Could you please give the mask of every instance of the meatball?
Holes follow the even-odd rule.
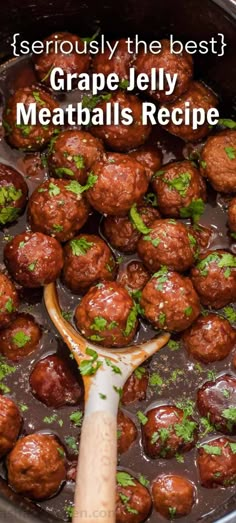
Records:
[[[155,220],[150,226],[148,234],[142,236],[137,245],[138,254],[148,269],[152,272],[158,271],[163,264],[170,269],[183,272],[190,268],[194,263],[197,252],[197,240],[188,232],[188,228],[182,223],[167,219],[161,219],[159,220]]]
[[[150,275],[141,262],[131,260],[126,266],[121,268],[118,274],[117,281],[128,290],[131,294],[141,291],[148,281],[150,277]]]
[[[235,415],[236,411],[235,407],[236,401],[236,378],[226,374],[219,377],[214,381],[208,381],[198,390],[197,397],[197,405],[201,415],[207,417],[210,422],[215,426],[218,431],[228,434],[236,434],[236,417]]]
[[[41,329],[32,316],[29,314],[20,313],[16,318],[11,321],[11,324],[1,331],[0,344],[0,352],[6,357],[10,360],[15,362],[19,361],[26,356],[34,352],[37,348],[39,344],[42,334]]]
[[[120,124],[118,125],[114,123],[110,125],[108,124],[92,126],[90,128],[90,132],[95,136],[103,140],[106,146],[110,148],[111,150],[124,152],[142,145],[147,141],[151,131],[151,124],[144,125],[142,122],[142,104],[138,97],[134,95],[127,94],[124,92],[118,91],[110,96],[109,101],[104,100],[95,107],[102,109],[104,116],[104,120],[106,120],[106,113],[111,105],[111,114],[115,113],[117,107],[119,107],[119,111],[126,109],[132,111],[133,122],[129,125]]]
[[[118,249],[123,252],[132,253],[137,249],[138,240],[141,238],[142,234],[136,227],[130,216],[109,216],[104,218],[103,225],[103,230],[104,234],[114,248]],[[144,224],[148,227],[152,224],[152,222],[160,217],[159,212],[154,207],[149,206],[142,203],[137,206],[137,210]]]
[[[55,237],[59,242],[64,242],[72,238],[82,227],[86,222],[89,215],[90,207],[85,198],[79,191],[80,187],[76,181],[70,182],[66,180],[57,180],[53,178],[44,182],[38,187],[34,191],[29,200],[28,213],[28,218],[32,231],[46,234]]]
[[[34,500],[38,500],[48,498],[57,493],[62,483],[66,478],[66,473],[64,451],[62,447],[58,442],[55,437],[48,435],[47,434],[32,434],[24,437],[17,442],[14,448],[8,456],[7,460],[8,478],[9,484],[16,492]]]
[[[117,476],[116,505],[116,523],[142,523],[146,520],[150,513],[152,505],[152,500],[149,491],[134,478],[127,473],[118,471]],[[126,486],[125,487],[123,479],[125,479]]]
[[[117,423],[117,427],[118,449],[118,453],[121,454],[127,451],[135,440],[136,440],[137,436],[137,430],[135,425],[131,418],[124,414],[123,412],[119,410],[118,414]]]
[[[137,401],[141,401],[146,399],[146,393],[148,385],[149,379],[149,374],[147,369],[143,367],[138,367],[131,375],[126,382],[123,388],[122,399],[122,405],[128,405],[132,403]]]
[[[149,91],[149,94],[156,100],[162,102],[166,102],[174,100],[188,89],[193,73],[193,64],[192,57],[184,51],[177,55],[172,53],[170,47],[170,41],[166,39],[160,40],[161,46],[161,50],[157,55],[150,52],[145,53],[144,51],[139,53],[138,54],[135,61],[135,66],[137,74],[146,73],[150,78],[152,67],[157,71],[162,68],[169,74],[172,76],[177,74],[177,82],[173,94],[169,95],[165,91],[161,91],[158,89],[154,91]],[[164,89],[168,90],[167,84]]]
[[[27,199],[28,192],[28,188],[26,184],[22,175],[10,166],[0,163],[0,226],[4,225],[8,223],[14,222],[23,211],[25,207]]]
[[[15,287],[8,277],[1,273],[0,274],[0,328],[3,328],[11,322],[15,311],[19,304],[19,300],[17,292]]]
[[[17,148],[27,150],[39,150],[47,144],[55,131],[55,127],[51,123],[43,127],[39,122],[35,125],[16,125],[16,121],[17,103],[23,103],[26,109],[26,111],[31,103],[36,103],[36,112],[43,108],[46,108],[52,111],[58,107],[58,103],[48,93],[37,86],[33,86],[31,87],[24,87],[17,90],[9,99],[3,113],[3,124],[5,131],[5,135],[10,145]]]
[[[1,458],[12,449],[15,444],[21,428],[21,424],[22,420],[19,410],[17,406],[11,399],[4,396],[0,395],[0,456]]]
[[[15,236],[6,246],[4,250],[4,259],[9,271],[17,282],[24,287],[33,288],[48,284],[56,280],[60,274],[63,264],[63,252],[61,247],[57,240],[41,233],[24,232]]]
[[[228,223],[230,231],[232,231],[234,234],[236,231],[236,197],[232,199],[229,205],[228,212]]]
[[[127,80],[129,77],[129,70],[133,59],[132,54],[128,53],[126,39],[120,39],[116,48],[115,52],[110,59],[110,52],[108,46],[103,53],[100,53],[94,56],[92,62],[92,68],[95,73],[103,74],[105,77],[112,73],[116,73],[121,81],[122,86],[122,80]],[[110,44],[114,46],[115,42],[113,40]],[[124,81],[124,88],[126,84]]]
[[[87,192],[87,197],[91,205],[100,213],[114,215],[125,215],[130,209],[134,203],[138,203],[142,198],[147,190],[148,186],[148,181],[144,167],[140,163],[126,155],[115,153],[109,153],[101,160],[94,163],[93,168],[93,173],[96,177],[95,183]]]
[[[60,33],[55,33],[47,37],[44,41],[44,46],[49,45],[51,41],[54,46],[49,47],[49,51],[38,55],[34,55],[34,61],[36,73],[40,81],[45,84],[50,86],[50,74],[53,68],[58,67],[62,69],[65,76],[71,73],[75,73],[80,74],[88,71],[90,63],[90,59],[89,54],[78,54],[84,49],[84,45],[81,39],[76,35],[66,32],[58,32]],[[54,49],[56,41],[58,45],[63,43],[63,52],[55,52]]]
[[[115,278],[116,270],[116,264],[111,251],[104,241],[99,236],[86,234],[81,234],[65,245],[64,253],[63,281],[68,288],[74,292],[78,293],[86,291],[90,286],[95,284],[102,280],[112,280]]]
[[[222,360],[227,357],[234,346],[236,342],[236,332],[227,319],[221,317],[215,314],[209,314],[205,317],[199,317],[196,321],[183,335],[183,340],[186,348],[189,354],[198,360],[207,363],[218,361]]]
[[[190,161],[184,160],[186,161],[173,162],[163,167],[154,176],[152,185],[157,197],[159,210],[164,216],[173,217],[185,217],[184,210],[189,207],[194,202],[200,199],[204,201],[206,200],[206,191],[205,182],[197,170]]]
[[[30,376],[30,384],[33,395],[40,401],[49,407],[58,408],[67,405],[74,405],[78,404],[82,397],[83,392],[81,386],[75,376],[66,362],[57,355],[51,355],[37,362]]]
[[[188,91],[175,101],[167,105],[166,106],[170,112],[177,108],[184,111],[187,103],[189,104],[190,112],[193,109],[203,108],[206,112],[210,109],[216,107],[217,103],[217,98],[211,90],[199,82],[192,82],[189,87]],[[165,127],[166,130],[171,133],[186,141],[197,141],[203,139],[210,132],[210,128],[207,122],[198,126],[197,130],[192,128],[192,117],[190,114],[190,124],[185,124],[177,125],[170,121]]]
[[[162,164],[162,151],[156,146],[151,146],[149,143],[140,147],[136,150],[131,151],[127,154],[135,159],[144,166],[146,170],[146,175],[150,181],[155,172],[159,170]]]
[[[86,338],[99,343],[106,347],[120,347],[128,345],[132,340],[136,332],[138,324],[136,306],[129,294],[122,286],[115,282],[105,282],[92,287],[82,299],[75,312],[75,321],[78,328]]]
[[[236,131],[226,130],[210,137],[208,139],[201,153],[201,169],[202,175],[206,177],[216,191],[219,191],[224,193],[236,191]]]
[[[170,272],[164,267],[154,275],[143,289],[140,304],[144,311],[144,316],[157,328],[179,332],[184,330],[190,326],[200,313],[200,304],[198,296],[193,287],[191,280],[180,275],[174,272]]]
[[[236,463],[235,442],[227,438],[222,437],[209,441],[208,444],[203,445],[198,449],[197,464],[199,469],[201,484],[207,488],[214,488],[218,486],[228,487],[235,484],[236,480]]]
[[[188,480],[182,476],[171,474],[162,474],[155,479],[152,485],[152,495],[154,506],[157,512],[167,519],[173,519],[177,517],[182,517],[187,515],[190,513],[195,500],[195,490],[193,484]]]
[[[200,298],[201,303],[204,305],[213,307],[215,310],[223,307],[236,299],[236,256],[224,250],[216,250],[214,251],[209,251],[202,255],[196,266],[192,268],[191,275],[193,284]]]
[[[104,152],[104,148],[101,141],[87,132],[78,130],[65,130],[56,137],[52,139],[48,157],[48,163],[49,169],[53,176],[61,178],[66,178],[79,181],[82,184],[86,182],[87,176],[87,172],[91,167],[93,163],[101,158]]]

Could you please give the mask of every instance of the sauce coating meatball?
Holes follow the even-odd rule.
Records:
[[[190,268],[194,263],[197,252],[197,242],[193,235],[190,234],[187,227],[183,224],[174,220],[164,219],[154,221],[150,226],[148,234],[142,236],[137,245],[138,254],[145,265],[152,273],[159,270],[162,265],[164,265],[172,270],[183,272]]]
[[[236,405],[236,378],[227,374],[219,377],[214,381],[208,381],[198,390],[197,397],[197,405],[201,415],[207,417],[210,422],[215,426],[218,431],[228,434],[236,434],[235,403]]]
[[[230,192],[236,192],[236,131],[226,130],[209,137],[201,153],[201,174],[207,178],[215,190],[225,193]]]
[[[128,290],[131,294],[141,291],[148,281],[150,277],[150,275],[141,262],[137,261],[132,261],[127,264],[127,266],[120,269],[118,274],[117,281]]]
[[[144,316],[157,328],[179,332],[189,327],[200,313],[200,304],[198,296],[195,291],[190,279],[186,278],[175,272],[168,272],[164,266],[149,281],[143,290],[140,304],[144,311]]]
[[[49,51],[38,55],[34,55],[34,61],[36,73],[40,81],[45,84],[50,86],[50,75],[52,68],[59,67],[63,70],[64,75],[71,73],[75,73],[79,74],[85,72],[89,69],[90,62],[90,58],[88,54],[80,54],[75,50],[76,46],[80,52],[84,47],[82,40],[76,35],[66,32],[59,32],[57,33],[53,33],[44,40],[44,45],[50,42],[55,43],[56,40],[58,44],[63,42],[63,53],[59,51],[56,53],[53,48],[54,44]]]
[[[134,422],[133,422],[131,418],[126,415],[125,415],[120,409],[118,413],[117,423],[117,427],[118,449],[118,453],[122,454],[128,450],[136,439],[137,437],[137,429]]]
[[[20,431],[22,419],[21,418],[20,412],[17,406],[11,399],[1,395],[0,398],[0,457],[2,457],[13,448],[14,444],[15,444]]]
[[[124,386],[121,400],[123,405],[128,405],[132,403],[137,401],[141,401],[146,399],[146,395],[148,384],[149,378],[149,374],[147,369],[143,367],[138,367],[131,375],[126,382]]]
[[[227,487],[235,484],[236,478],[236,464],[235,441],[222,437],[220,437],[209,442],[198,449],[197,464],[199,469],[201,484],[207,488],[215,488],[219,486]]]
[[[190,113],[192,109],[202,108],[206,112],[210,109],[216,107],[217,103],[217,98],[211,90],[199,82],[194,81],[190,85],[188,91],[175,101],[165,106],[170,112],[177,108],[184,111],[187,102],[189,103]],[[208,122],[198,126],[196,130],[192,128],[192,113],[190,116],[190,125],[186,124],[176,125],[172,122],[168,123],[165,128],[168,132],[181,138],[186,141],[197,141],[203,138],[209,134],[210,130]]]
[[[209,314],[205,317],[199,317],[194,323],[183,335],[184,344],[189,354],[198,360],[207,363],[218,361],[222,360],[227,357],[233,348],[236,342],[236,332],[227,319],[221,317],[215,314]]]
[[[9,324],[12,320],[15,311],[19,304],[19,300],[17,292],[15,287],[8,277],[1,273],[0,274],[0,328],[2,328]]]
[[[110,52],[108,46],[103,53],[99,53],[93,57],[92,64],[92,68],[94,72],[98,73],[102,73],[105,77],[112,73],[116,73],[121,81],[128,79],[129,75],[129,69],[131,65],[133,59],[132,54],[128,53],[126,39],[120,39],[117,46],[115,51],[112,57],[110,57]],[[114,45],[117,41],[112,41],[110,45]]]
[[[232,199],[229,205],[228,212],[228,222],[229,228],[234,234],[236,231],[236,197]]]
[[[184,160],[186,161],[174,162],[162,167],[160,171],[156,173],[152,182],[153,188],[157,196],[159,210],[164,216],[173,217],[182,217],[182,210],[188,207],[193,202],[200,199],[204,201],[206,200],[206,188],[205,183],[199,172],[190,161]]]
[[[77,293],[83,292],[93,285],[102,280],[112,281],[115,277],[116,271],[116,263],[111,251],[104,241],[99,236],[86,234],[81,234],[65,245],[64,250],[63,280],[66,286],[74,292]]]
[[[66,478],[65,460],[63,448],[54,437],[40,433],[38,434],[32,434],[24,437],[17,442],[14,448],[8,456],[7,460],[8,480],[11,487],[18,493],[35,500],[45,499],[50,497],[57,493],[62,483]]]
[[[14,222],[23,211],[25,207],[27,199],[28,192],[28,188],[26,184],[22,175],[10,166],[0,163],[0,226],[4,225],[8,223]]]
[[[89,216],[90,206],[83,195],[79,193],[80,186],[75,182],[69,182],[66,180],[57,180],[53,178],[44,182],[39,186],[35,190],[31,196],[29,201],[28,212],[28,218],[32,231],[46,234],[55,237],[59,242],[64,242],[72,238],[82,227],[86,222]]]
[[[49,407],[58,408],[67,405],[76,405],[81,400],[83,392],[81,386],[72,372],[65,360],[56,355],[51,355],[37,362],[30,376],[30,384],[33,395],[40,401]]]
[[[16,119],[17,103],[23,103],[27,111],[30,103],[36,103],[36,112],[43,108],[46,108],[52,111],[58,107],[58,103],[48,93],[37,86],[32,87],[24,87],[17,90],[8,100],[3,113],[3,124],[7,141],[14,147],[26,150],[40,150],[49,142],[55,130],[54,124],[49,124],[46,126],[42,126],[39,122],[35,125],[16,125]]]
[[[130,209],[134,203],[138,203],[142,198],[147,190],[148,186],[148,181],[145,169],[140,163],[126,155],[115,153],[109,153],[101,160],[94,163],[93,168],[93,174],[97,177],[95,183],[87,192],[87,197],[91,205],[100,213],[114,215],[125,215]]]
[[[188,480],[182,476],[171,474],[166,475],[162,474],[155,479],[152,484],[152,493],[153,503],[156,510],[159,513],[164,517],[168,519],[173,519],[177,517],[182,517],[188,515],[191,511],[195,498],[195,490],[193,484]]]
[[[137,247],[138,241],[141,237],[141,233],[136,227],[130,216],[106,216],[103,221],[103,230],[104,234],[111,244],[114,247],[118,249],[123,252],[131,253],[135,251]],[[144,224],[148,227],[150,226],[152,222],[160,217],[158,210],[153,207],[141,203],[137,206],[137,210]]]
[[[152,176],[160,169],[162,162],[162,153],[160,149],[156,146],[147,144],[138,148],[137,150],[131,151],[127,154],[134,158],[146,168],[146,173],[149,180],[151,180]]]
[[[149,515],[152,506],[152,502],[151,497],[149,491],[134,478],[127,473],[123,472],[118,472],[117,475],[116,504],[116,523],[143,523]],[[123,486],[123,480],[124,474],[129,486]]]
[[[145,73],[151,76],[151,69],[155,67],[157,71],[162,68],[172,76],[177,73],[177,82],[173,94],[169,95],[164,91],[157,90],[148,92],[156,101],[166,102],[174,100],[188,89],[193,73],[193,64],[192,57],[184,51],[177,55],[172,53],[170,47],[170,40],[164,39],[160,40],[161,46],[161,51],[156,55],[150,52],[146,53],[142,52],[138,53],[135,62],[135,66],[137,73]],[[167,89],[167,85],[165,85],[165,89]]]
[[[138,97],[134,95],[127,94],[124,92],[119,91],[113,94],[112,94],[108,101],[103,101],[96,106],[96,108],[101,108],[104,114],[104,119],[109,107],[111,106],[111,113],[115,112],[115,107],[119,104],[120,111],[126,108],[132,111],[133,122],[130,125],[118,124],[90,126],[90,132],[95,136],[103,140],[106,146],[110,148],[111,150],[124,152],[142,145],[147,141],[151,131],[151,124],[144,125],[142,122],[142,104]]]
[[[197,439],[197,424],[190,416],[186,416],[183,410],[171,405],[163,405],[150,410],[145,414],[145,418],[142,423],[142,439],[144,450],[148,457],[155,459],[160,457],[163,458],[171,458],[178,452],[185,452],[191,450],[195,444]]]
[[[53,176],[60,178],[67,178],[71,180],[77,180],[82,184],[86,182],[87,176],[87,172],[91,167],[93,163],[101,158],[104,152],[104,148],[101,141],[93,136],[88,132],[77,130],[65,130],[56,137],[52,139],[48,159],[48,164],[50,172]]]
[[[39,344],[42,334],[41,329],[32,316],[29,314],[20,313],[16,318],[11,321],[11,324],[1,331],[0,344],[0,352],[11,361],[19,361],[26,356],[34,352],[37,348]]]
[[[131,342],[136,332],[138,324],[136,309],[134,302],[127,291],[122,286],[115,282],[106,282],[90,288],[88,292],[82,299],[75,312],[75,321],[78,328],[86,338],[99,343],[106,347],[120,347],[125,346]]]
[[[32,288],[39,287],[55,281],[60,274],[63,264],[63,252],[61,247],[57,240],[49,236],[39,233],[24,232],[14,237],[6,246],[4,250],[4,259],[7,266],[14,279],[22,286]]]
[[[214,251],[209,251],[201,256],[200,260],[194,268],[192,268],[191,277],[193,284],[200,298],[202,304],[218,309],[223,307],[236,299],[236,256],[224,250],[216,250]]]

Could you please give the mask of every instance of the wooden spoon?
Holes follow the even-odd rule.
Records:
[[[76,481],[73,523],[115,523],[115,516],[116,471],[117,461],[117,413],[121,391],[127,379],[138,366],[168,343],[170,336],[167,332],[146,343],[121,349],[104,349],[100,346],[90,343],[84,338],[63,318],[60,308],[55,284],[50,284],[45,287],[44,298],[48,314],[79,365],[87,359],[90,367],[98,368],[93,375],[83,375],[83,379],[85,391],[85,410],[80,442],[80,448]],[[85,350],[89,346],[94,351],[89,354]]]

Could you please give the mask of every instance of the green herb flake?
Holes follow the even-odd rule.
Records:
[[[235,323],[236,321],[236,311],[233,307],[229,306],[227,306],[223,308],[223,312],[227,320],[231,323]]]
[[[24,333],[26,332],[23,331],[18,331],[11,338],[14,344],[17,345],[18,348],[20,348],[24,347],[27,343],[31,341],[31,337]]]
[[[32,129],[32,126],[28,125],[20,124],[16,124],[16,128],[18,128],[20,130],[23,137],[28,137]]]
[[[14,307],[12,298],[9,298],[5,304],[5,309],[8,313],[12,313],[15,309],[15,307]]]
[[[108,94],[100,95],[96,96],[92,96],[84,95],[82,101],[82,106],[83,108],[87,108],[91,110],[93,110],[99,103],[108,101],[111,99],[111,95],[110,93]]]
[[[151,229],[146,226],[142,218],[137,209],[137,204],[134,204],[131,208],[130,213],[130,217],[133,224],[136,229],[142,234],[146,235],[150,233],[151,231]]]
[[[61,192],[59,187],[55,184],[51,182],[50,181],[48,191],[50,196],[53,197],[59,195],[60,193]]]
[[[186,317],[190,317],[192,315],[193,311],[192,307],[191,306],[187,307],[184,311],[184,313]]]
[[[121,399],[123,394],[123,390],[122,387],[118,387],[114,385],[113,386],[114,391],[118,394],[119,398]]]
[[[172,340],[170,339],[167,345],[168,348],[172,351],[176,351],[180,349],[180,342],[178,342],[174,340]]]
[[[79,366],[80,373],[84,376],[87,375],[94,375],[101,366],[102,365],[102,361],[98,360],[98,356],[97,352],[92,349],[88,347],[87,347],[85,351],[88,356],[90,356],[90,359],[86,359],[82,360]]]
[[[164,327],[166,320],[166,314],[164,312],[160,312],[158,318],[158,322],[161,327]]]
[[[214,432],[214,426],[212,425],[207,417],[201,417],[200,419],[200,423],[203,429],[203,432],[201,434],[202,437],[204,437],[209,433]]]
[[[223,410],[222,412],[222,416],[229,421],[233,423],[236,423],[236,407],[230,407],[228,408]]]
[[[112,362],[109,358],[105,358],[105,361],[106,365],[110,367],[115,374],[120,374],[121,376],[122,372],[121,369]]]
[[[189,188],[191,180],[191,174],[188,172],[184,172],[186,173],[182,173],[177,177],[171,180],[163,178],[164,183],[166,183],[171,189],[175,190],[179,193],[181,197],[185,197]]]
[[[143,367],[137,367],[134,372],[135,377],[139,380],[141,380],[144,375],[145,377],[146,371],[147,370]]]
[[[106,400],[107,398],[108,397],[104,394],[100,392],[99,395],[99,396],[102,400]]]
[[[176,453],[175,456],[176,461],[179,463],[184,463],[184,456],[182,454],[178,453]]]
[[[63,177],[63,175],[65,175],[73,177],[74,175],[74,173],[72,169],[65,167],[59,167],[61,168],[56,168],[55,170],[55,174],[59,177]]]
[[[86,191],[94,186],[97,180],[97,176],[92,172],[90,172],[87,179],[87,183],[83,186],[78,182],[76,181],[72,181],[67,187],[66,185],[66,190],[67,190],[77,195],[79,195]]]
[[[235,129],[236,127],[236,122],[234,120],[230,119],[219,119],[218,122],[218,124],[231,129]]]
[[[126,472],[117,472],[116,477],[116,478],[118,485],[123,486],[121,487],[135,486],[135,482],[131,475]]]
[[[176,514],[176,507],[168,507],[169,514],[170,518],[171,519],[173,520]]]
[[[142,485],[145,487],[149,487],[150,482],[144,475],[140,474],[139,477],[139,481],[141,484]]]
[[[32,272],[34,271],[37,264],[37,260],[35,260],[35,261],[29,264],[28,266],[28,270],[31,272]]]
[[[234,160],[236,157],[236,148],[231,146],[229,147],[225,147],[224,149],[227,155],[230,160]]]
[[[145,241],[149,241],[154,247],[158,247],[159,243],[160,245],[161,240],[158,238],[151,238],[153,237],[149,234],[144,236],[143,235],[143,240]]]
[[[78,443],[75,437],[71,436],[66,436],[65,439],[65,441],[68,447],[76,454],[78,454]]]
[[[148,423],[148,418],[144,415],[142,411],[138,411],[137,413],[137,417],[139,421],[143,426],[146,425],[147,421]]]
[[[74,155],[73,158],[73,160],[75,164],[77,169],[83,169],[85,166],[84,159],[82,155]]]
[[[89,241],[85,238],[82,237],[78,239],[74,239],[70,241],[70,246],[72,250],[72,254],[76,256],[82,256],[86,254],[94,245],[94,242],[91,242]]]
[[[119,88],[125,90],[129,87],[129,80],[127,79],[122,79],[119,83]]]
[[[154,278],[157,280],[156,289],[160,291],[162,291],[165,283],[168,281],[168,269],[166,266],[162,266],[159,271],[153,274],[152,278]]]
[[[107,324],[107,320],[105,318],[98,316],[99,317],[95,317],[92,324],[90,326],[91,329],[94,330],[98,331],[102,331],[106,328]]]
[[[221,448],[217,446],[213,446],[209,444],[204,444],[206,445],[203,445],[199,448],[203,448],[206,453],[212,455],[220,455],[222,454],[222,450]]]
[[[158,373],[152,373],[150,377],[149,378],[149,385],[152,387],[161,387],[163,384],[163,379],[161,377]]]
[[[68,518],[72,519],[74,511],[74,506],[72,505],[65,505],[64,510]]]
[[[196,422],[190,420],[186,418],[183,418],[182,422],[174,425],[175,432],[178,437],[182,438],[185,443],[187,443],[192,442],[194,438],[194,434],[196,430],[197,426]]]
[[[125,331],[124,329],[123,333],[126,338],[127,337],[129,336],[135,327],[137,319],[137,307],[135,304],[130,311],[130,312],[127,319]]]
[[[58,224],[53,224],[53,232],[59,233],[63,231],[63,226]]]
[[[45,103],[40,96],[40,93],[37,91],[33,91],[32,94],[36,102],[37,103],[42,106],[46,105],[45,104]]]
[[[236,442],[232,443],[229,443],[229,445],[231,449],[231,451],[234,453],[232,454],[236,454]]]
[[[191,218],[195,224],[198,223],[200,218],[204,212],[205,208],[205,204],[201,198],[194,200],[187,206],[180,209],[180,217],[183,218]]]
[[[19,403],[19,407],[21,411],[22,412],[26,412],[29,408],[26,404],[22,402],[23,403]]]
[[[83,416],[83,412],[78,410],[70,414],[69,419],[70,417],[70,419],[76,427],[80,427],[82,424]]]

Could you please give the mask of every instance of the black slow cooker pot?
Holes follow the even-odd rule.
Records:
[[[2,63],[12,57],[12,49],[10,45],[14,33],[21,33],[21,39],[25,39],[32,41],[36,38],[40,39],[55,31],[66,30],[85,36],[92,35],[99,26],[108,38],[118,38],[124,36],[137,34],[145,39],[151,39],[167,37],[171,33],[182,41],[193,40],[197,41],[206,40],[218,33],[224,33],[227,46],[224,56],[220,57],[211,53],[204,55],[194,55],[196,76],[201,78],[217,92],[224,101],[224,112],[226,117],[235,117],[236,107],[235,85],[236,81],[236,62],[235,58],[236,40],[236,0],[230,0],[115,0],[106,0],[102,2],[95,0],[34,0],[9,0],[1,4],[0,31],[0,59]],[[38,509],[32,504],[23,500],[12,492],[2,480],[0,480],[0,522],[9,523],[19,523],[54,522],[59,520],[50,515]],[[236,495],[211,515],[204,517],[204,523],[236,523]]]

